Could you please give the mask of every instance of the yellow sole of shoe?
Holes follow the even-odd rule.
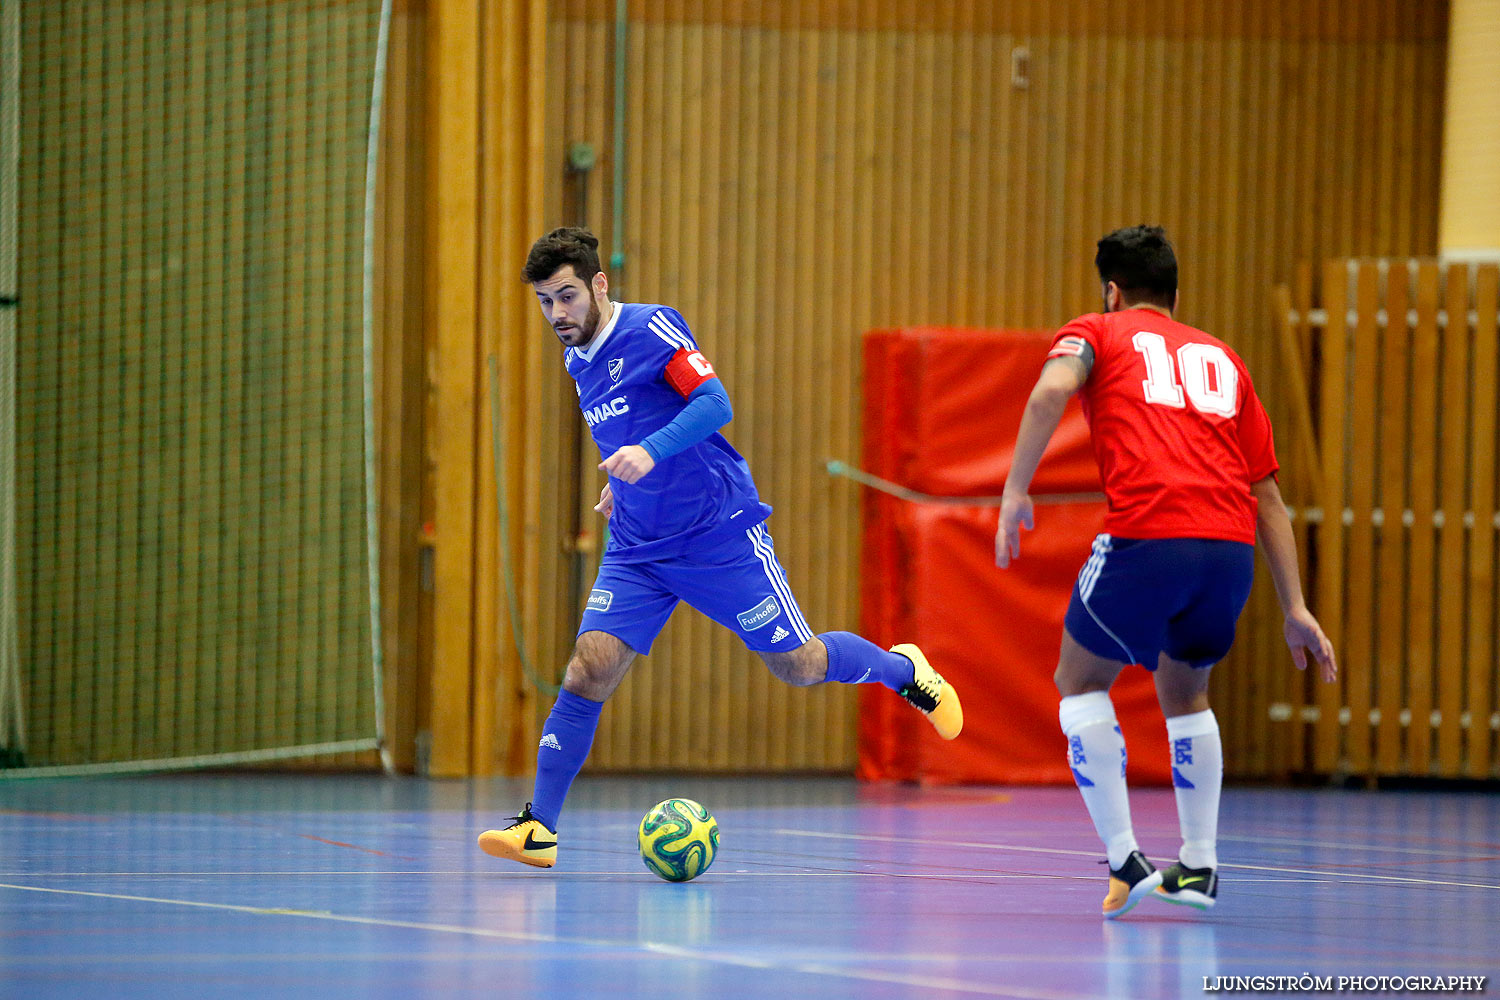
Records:
[[[490,856],[513,861],[534,867],[547,868],[553,867],[555,863],[555,849],[549,854],[530,853],[517,850],[509,839],[499,831],[485,831],[478,839],[479,848]]]
[[[928,717],[936,729],[939,736],[945,740],[951,740],[957,737],[962,731],[964,719],[961,704],[955,688],[945,678],[943,695],[938,705]]]
[[[1111,920],[1118,919],[1138,905],[1141,900],[1154,893],[1156,887],[1160,885],[1161,877],[1159,872],[1153,872],[1132,888],[1124,882],[1111,876],[1109,882],[1109,890],[1103,904],[1103,918]]]
[[[962,731],[964,719],[961,703],[954,686],[943,678],[943,690],[938,703],[931,713],[924,713],[943,740],[951,740],[957,737]],[[925,668],[934,673],[923,652],[915,644],[905,643],[890,647],[892,652],[905,656],[915,664],[918,670]]]

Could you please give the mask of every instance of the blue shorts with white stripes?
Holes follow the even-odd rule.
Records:
[[[645,563],[613,563],[606,552],[578,631],[602,631],[615,636],[639,654],[646,654],[679,601],[683,601],[735,632],[751,651],[792,650],[813,638],[774,552],[771,536],[760,523],[749,529],[707,533],[702,546],[681,556]]]
[[[1138,663],[1154,671],[1161,653],[1195,667],[1210,667],[1226,655],[1234,640],[1236,623],[1250,593],[1254,567],[1254,546],[1241,542],[1206,539],[1125,539],[1102,534],[1095,539],[1091,556],[1079,573],[1065,619],[1066,631],[1082,646],[1100,657],[1126,663]]]

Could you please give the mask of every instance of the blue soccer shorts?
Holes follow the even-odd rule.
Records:
[[[792,650],[815,637],[799,608],[776,556],[769,532],[760,523],[750,529],[708,533],[700,547],[682,556],[641,563],[620,563],[604,557],[577,632],[600,631],[616,636],[638,654],[645,655],[680,600],[735,632],[752,652]]]
[[[1125,539],[1102,534],[1095,538],[1091,556],[1078,575],[1065,619],[1066,630],[1083,647],[1098,656],[1125,663],[1138,663],[1154,671],[1160,653],[1198,668],[1213,666],[1227,654],[1234,640],[1237,620],[1248,598],[1253,580],[1254,546],[1241,542],[1205,539]]]

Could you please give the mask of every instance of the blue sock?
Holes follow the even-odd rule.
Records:
[[[531,815],[552,830],[556,830],[558,817],[569,789],[589,753],[603,705],[562,690],[543,728],[544,733],[539,746]]]
[[[914,680],[913,662],[904,656],[884,650],[858,635],[847,632],[827,632],[819,635],[827,650],[827,681],[846,684],[879,683],[897,691]]]

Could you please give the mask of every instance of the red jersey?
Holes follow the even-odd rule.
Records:
[[[1106,532],[1124,538],[1206,538],[1255,543],[1256,501],[1249,486],[1278,470],[1271,427],[1243,361],[1222,341],[1153,310],[1136,308],[1107,314],[1085,314],[1058,331],[1048,358],[1094,355],[1090,373],[1079,394],[1107,498]]]

